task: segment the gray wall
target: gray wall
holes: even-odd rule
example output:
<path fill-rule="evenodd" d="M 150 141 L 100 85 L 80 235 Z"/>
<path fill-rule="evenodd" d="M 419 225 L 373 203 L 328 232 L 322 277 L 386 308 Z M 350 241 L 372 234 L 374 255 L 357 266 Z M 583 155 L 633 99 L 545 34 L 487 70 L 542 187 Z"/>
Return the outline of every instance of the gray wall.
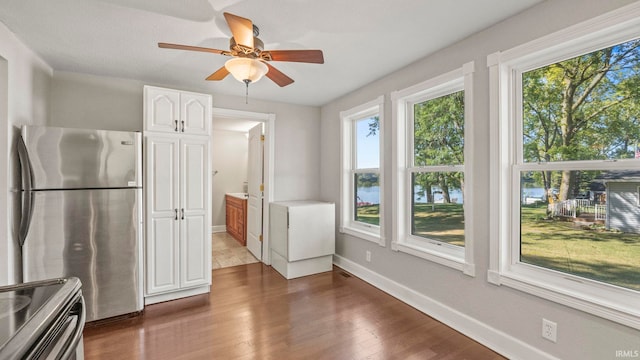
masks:
<path fill-rule="evenodd" d="M 225 194 L 243 192 L 243 182 L 247 182 L 248 170 L 248 140 L 247 133 L 232 131 L 212 130 L 212 170 L 215 174 L 212 177 L 212 226 L 226 226 Z"/>
<path fill-rule="evenodd" d="M 143 96 L 142 87 L 146 84 L 134 80 L 114 78 L 67 72 L 55 71 L 50 94 L 51 111 L 48 125 L 53 126 L 80 128 L 91 128 L 108 130 L 131 131 L 142 131 L 143 125 Z"/>
<path fill-rule="evenodd" d="M 385 228 L 386 247 L 337 232 L 336 252 L 340 256 L 388 281 L 414 291 L 431 300 L 449 306 L 456 315 L 468 318 L 467 322 L 490 328 L 531 348 L 562 359 L 615 359 L 615 350 L 633 349 L 640 350 L 640 331 L 549 301 L 503 286 L 495 286 L 488 283 L 486 276 L 489 263 L 489 203 L 490 197 L 489 170 L 489 74 L 486 64 L 486 55 L 516 46 L 634 1 L 566 0 L 553 0 L 540 4 L 387 76 L 321 107 L 321 192 L 323 200 L 339 203 L 340 155 L 340 112 L 384 95 L 384 150 L 385 204 L 384 215 L 388 224 L 394 215 L 392 211 L 392 120 L 390 93 L 461 67 L 466 62 L 475 61 L 474 86 L 474 140 L 473 157 L 467 160 L 474 178 L 474 183 L 469 195 L 473 197 L 473 207 L 466 215 L 473 218 L 474 227 L 470 233 L 475 243 L 476 277 L 468 277 L 457 271 L 411 255 L 392 251 L 389 246 L 394 233 L 391 225 Z M 558 323 L 558 342 L 554 344 L 541 338 L 541 320 L 543 316 Z M 372 262 L 365 262 L 365 251 L 372 251 Z"/>
<path fill-rule="evenodd" d="M 17 214 L 19 210 L 20 188 L 18 173 L 18 163 L 15 147 L 20 127 L 24 125 L 42 125 L 46 124 L 49 107 L 48 96 L 53 70 L 35 54 L 17 39 L 4 25 L 0 23 L 0 286 L 21 281 L 21 267 L 19 247 L 17 241 Z"/>
<path fill-rule="evenodd" d="M 245 97 L 240 97 L 213 94 L 213 107 L 228 109 L 275 114 L 275 129 L 274 200 L 317 199 L 320 193 L 319 174 L 319 126 L 320 109 L 316 107 L 293 105 L 265 101 L 249 98 L 249 104 L 245 104 Z M 136 131 L 142 131 L 143 83 L 137 80 L 114 78 L 66 72 L 54 72 L 50 95 L 51 109 L 49 125 L 54 126 Z M 171 87 L 163 84 L 147 84 L 149 85 Z"/>

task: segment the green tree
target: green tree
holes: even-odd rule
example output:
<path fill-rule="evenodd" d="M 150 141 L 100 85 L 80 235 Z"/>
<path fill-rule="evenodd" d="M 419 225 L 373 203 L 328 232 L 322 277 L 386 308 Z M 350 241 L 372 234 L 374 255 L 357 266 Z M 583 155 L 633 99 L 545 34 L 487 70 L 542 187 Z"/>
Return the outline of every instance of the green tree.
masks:
<path fill-rule="evenodd" d="M 523 94 L 523 136 L 525 161 L 536 162 L 607 159 L 616 159 L 630 157 L 640 137 L 638 126 L 640 73 L 640 39 L 625 43 L 580 56 L 527 72 L 522 76 Z M 559 198 L 564 201 L 579 191 L 580 184 L 576 178 L 576 172 L 564 169 L 559 186 Z M 546 189 L 550 192 L 552 181 L 549 172 L 539 174 Z"/>
<path fill-rule="evenodd" d="M 464 91 L 459 91 L 441 97 L 425 101 L 414 106 L 414 166 L 453 165 L 464 164 Z M 454 172 L 433 172 L 431 173 L 419 173 L 414 176 L 414 182 L 426 190 L 427 202 L 433 202 L 432 186 L 437 186 L 442 190 L 444 202 L 449 203 L 451 199 L 449 193 L 451 189 L 463 189 L 464 181 L 460 173 Z"/>

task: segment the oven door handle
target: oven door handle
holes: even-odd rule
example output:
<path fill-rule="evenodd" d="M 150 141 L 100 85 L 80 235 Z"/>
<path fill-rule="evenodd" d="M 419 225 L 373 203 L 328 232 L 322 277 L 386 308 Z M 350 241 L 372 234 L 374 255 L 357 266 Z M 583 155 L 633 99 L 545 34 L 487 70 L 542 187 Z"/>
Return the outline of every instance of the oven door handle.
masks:
<path fill-rule="evenodd" d="M 78 316 L 78 320 L 76 323 L 74 331 L 68 346 L 60 358 L 65 360 L 70 358 L 74 355 L 79 344 L 82 338 L 84 327 L 86 320 L 85 302 L 82 296 L 80 296 L 79 301 L 72 307 L 71 315 Z"/>

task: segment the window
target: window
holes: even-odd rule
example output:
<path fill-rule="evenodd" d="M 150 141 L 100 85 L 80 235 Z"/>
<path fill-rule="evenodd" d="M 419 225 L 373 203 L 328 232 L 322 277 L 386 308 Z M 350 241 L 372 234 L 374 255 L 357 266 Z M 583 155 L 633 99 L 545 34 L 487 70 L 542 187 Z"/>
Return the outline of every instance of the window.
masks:
<path fill-rule="evenodd" d="M 342 147 L 341 205 L 340 228 L 342 232 L 375 242 L 385 246 L 382 230 L 383 225 L 382 210 L 383 189 L 381 149 L 382 133 L 383 96 L 375 100 L 352 109 L 341 113 L 342 125 L 341 129 Z"/>
<path fill-rule="evenodd" d="M 472 224 L 471 219 L 465 217 L 465 208 L 469 208 L 471 200 L 465 191 L 471 184 L 469 173 L 465 171 L 465 161 L 471 145 L 472 83 L 473 63 L 468 63 L 459 69 L 392 94 L 396 127 L 397 152 L 393 169 L 398 169 L 395 217 L 397 235 L 392 245 L 393 250 L 401 251 L 461 270 L 472 277 L 475 272 L 472 259 L 473 244 L 469 235 Z"/>
<path fill-rule="evenodd" d="M 640 95 L 637 85 L 640 81 L 640 5 L 631 7 L 507 51 L 490 55 L 492 132 L 500 140 L 492 143 L 492 213 L 498 214 L 491 225 L 492 244 L 489 280 L 494 283 L 513 287 L 640 329 L 640 228 L 640 209 L 636 206 L 640 171 L 640 161 L 636 152 L 640 139 Z"/>

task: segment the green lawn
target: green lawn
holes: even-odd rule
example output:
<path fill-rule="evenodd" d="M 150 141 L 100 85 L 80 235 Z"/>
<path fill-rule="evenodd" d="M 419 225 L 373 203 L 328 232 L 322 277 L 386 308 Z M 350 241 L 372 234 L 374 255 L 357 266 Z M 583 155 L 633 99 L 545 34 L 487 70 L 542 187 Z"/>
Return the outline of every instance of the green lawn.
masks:
<path fill-rule="evenodd" d="M 523 206 L 521 217 L 521 261 L 527 263 L 544 267 L 633 289 L 640 290 L 640 235 L 607 231 L 603 229 L 590 229 L 576 225 L 569 221 L 555 220 L 546 220 L 546 205 L 532 206 Z"/>
<path fill-rule="evenodd" d="M 356 222 L 357 221 L 374 225 L 379 225 L 379 205 L 365 205 L 359 206 L 357 208 Z"/>
<path fill-rule="evenodd" d="M 423 204 L 416 204 L 414 211 L 416 215 L 414 225 L 413 234 L 419 236 L 425 237 L 452 244 L 462 246 L 464 245 L 464 227 L 463 208 L 461 204 L 433 204 L 435 206 Z M 358 221 L 370 224 L 379 225 L 379 205 L 366 205 L 357 208 L 357 212 L 356 221 Z"/>
<path fill-rule="evenodd" d="M 546 219 L 546 204 L 525 206 L 522 208 L 521 237 L 521 261 L 531 264 L 640 291 L 640 234 L 628 234 L 578 226 L 568 221 Z M 459 246 L 464 246 L 464 221 L 462 205 L 456 204 L 434 204 L 436 205 L 416 204 L 414 211 L 413 234 Z M 359 206 L 357 220 L 371 224 L 379 225 L 378 205 Z"/>
<path fill-rule="evenodd" d="M 414 204 L 414 211 L 413 234 L 419 236 L 424 237 L 459 246 L 464 246 L 464 216 L 462 204 Z"/>

